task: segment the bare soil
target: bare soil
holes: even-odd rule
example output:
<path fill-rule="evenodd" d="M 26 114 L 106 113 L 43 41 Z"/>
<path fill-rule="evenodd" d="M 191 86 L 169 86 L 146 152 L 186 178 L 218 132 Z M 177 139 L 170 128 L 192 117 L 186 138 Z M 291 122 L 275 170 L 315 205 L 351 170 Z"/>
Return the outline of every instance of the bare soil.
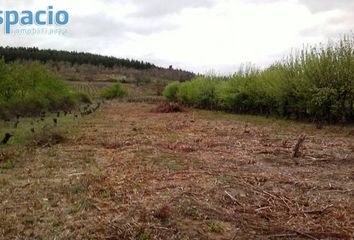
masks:
<path fill-rule="evenodd" d="M 79 124 L 71 127 L 79 130 L 80 134 L 69 135 L 65 142 L 47 147 L 32 146 L 20 148 L 1 149 L 0 190 L 0 239 L 182 239 L 352 239 L 354 231 L 354 141 L 353 128 L 329 127 L 319 130 L 310 125 L 261 118 L 195 110 L 173 113 L 155 113 L 156 105 L 119 103 L 109 103 L 92 116 L 80 120 Z M 303 133 L 307 137 L 300 147 L 298 157 L 293 159 L 293 149 Z M 1 165 L 10 159 L 14 165 Z"/>

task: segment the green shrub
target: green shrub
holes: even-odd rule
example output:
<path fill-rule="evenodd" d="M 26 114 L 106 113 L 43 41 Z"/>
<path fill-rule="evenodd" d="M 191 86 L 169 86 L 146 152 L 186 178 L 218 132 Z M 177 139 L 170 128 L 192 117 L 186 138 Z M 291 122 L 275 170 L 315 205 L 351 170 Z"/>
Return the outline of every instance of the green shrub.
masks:
<path fill-rule="evenodd" d="M 354 122 L 354 37 L 345 36 L 337 42 L 331 42 L 327 44 L 304 48 L 263 70 L 250 66 L 243 67 L 234 75 L 222 78 L 214 76 L 204 76 L 198 77 L 189 82 L 169 84 L 165 90 L 164 95 L 167 99 L 180 102 L 186 105 L 203 108 L 230 111 L 240 113 L 272 115 L 301 120 L 306 120 L 320 122 Z"/>
<path fill-rule="evenodd" d="M 215 93 L 216 87 L 220 82 L 218 78 L 216 78 L 209 76 L 211 77 L 199 77 L 192 80 L 192 81 L 181 84 L 177 92 L 177 100 L 182 103 L 196 107 L 201 108 L 214 109 L 216 102 L 216 97 Z"/>
<path fill-rule="evenodd" d="M 82 92 L 78 92 L 76 95 L 76 96 L 81 103 L 88 104 L 92 103 L 92 101 L 90 97 L 87 93 Z"/>
<path fill-rule="evenodd" d="M 176 81 L 172 81 L 174 82 L 169 83 L 166 87 L 163 93 L 163 96 L 167 99 L 171 101 L 176 101 L 177 99 L 177 94 L 180 84 L 180 82 Z"/>
<path fill-rule="evenodd" d="M 128 94 L 127 90 L 119 83 L 117 83 L 113 85 L 105 88 L 102 91 L 101 96 L 102 98 L 110 100 L 115 99 L 120 99 L 126 97 Z"/>
<path fill-rule="evenodd" d="M 217 221 L 213 220 L 212 220 L 208 222 L 208 228 L 209 232 L 213 233 L 217 233 L 221 234 L 224 233 L 224 229 L 221 223 Z"/>
<path fill-rule="evenodd" d="M 6 64 L 3 59 L 0 59 L 0 117 L 13 116 L 17 114 L 24 115 L 35 115 L 44 110 L 68 110 L 74 108 L 78 103 L 79 99 L 75 96 L 75 92 L 56 75 L 39 63 L 35 62 L 25 64 L 21 64 L 17 62 Z"/>

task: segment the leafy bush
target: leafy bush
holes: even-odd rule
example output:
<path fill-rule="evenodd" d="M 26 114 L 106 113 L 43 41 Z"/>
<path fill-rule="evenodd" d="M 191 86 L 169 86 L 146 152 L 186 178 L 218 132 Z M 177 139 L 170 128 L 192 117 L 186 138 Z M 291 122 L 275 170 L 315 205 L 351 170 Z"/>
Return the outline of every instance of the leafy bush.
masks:
<path fill-rule="evenodd" d="M 28 64 L 21 64 L 17 62 L 6 64 L 3 59 L 0 59 L 0 117 L 10 117 L 17 114 L 22 115 L 34 115 L 38 114 L 43 110 L 53 111 L 56 110 L 68 110 L 74 108 L 78 103 L 78 99 L 74 91 L 70 88 L 53 73 L 37 62 L 35 62 Z"/>
<path fill-rule="evenodd" d="M 80 102 L 87 104 L 91 104 L 92 102 L 92 101 L 90 97 L 87 93 L 82 92 L 78 92 L 76 95 Z"/>
<path fill-rule="evenodd" d="M 166 87 L 163 93 L 163 96 L 167 99 L 171 101 L 176 101 L 177 99 L 177 92 L 180 85 L 180 82 L 176 81 L 172 81 L 174 82 L 169 83 Z"/>
<path fill-rule="evenodd" d="M 110 100 L 115 99 L 120 99 L 126 97 L 128 94 L 127 90 L 119 83 L 117 83 L 113 85 L 105 88 L 102 91 L 101 96 L 102 98 Z"/>
<path fill-rule="evenodd" d="M 199 77 L 189 82 L 183 83 L 181 85 L 178 89 L 177 94 L 177 100 L 185 104 L 200 108 L 205 108 L 212 109 L 215 107 L 216 99 L 215 93 L 216 87 L 220 82 L 218 78 L 215 78 L 211 76 L 209 77 Z"/>
<path fill-rule="evenodd" d="M 302 49 L 266 69 L 261 70 L 251 66 L 244 66 L 234 75 L 223 78 L 212 76 L 198 77 L 189 82 L 179 83 L 171 83 L 166 87 L 164 95 L 167 99 L 196 107 L 254 114 L 272 115 L 301 120 L 309 120 L 317 122 L 341 122 L 354 121 L 354 37 L 345 36 L 337 42 L 331 42 L 326 45 L 319 45 Z"/>

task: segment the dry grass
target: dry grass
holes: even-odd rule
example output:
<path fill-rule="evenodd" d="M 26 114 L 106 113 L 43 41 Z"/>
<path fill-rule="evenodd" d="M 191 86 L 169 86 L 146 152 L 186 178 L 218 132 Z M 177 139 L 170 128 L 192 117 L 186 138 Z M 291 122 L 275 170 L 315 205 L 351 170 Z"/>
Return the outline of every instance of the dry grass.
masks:
<path fill-rule="evenodd" d="M 58 130 L 54 129 L 43 129 L 38 133 L 34 133 L 29 141 L 29 145 L 32 145 L 42 147 L 50 147 L 54 145 L 60 144 L 65 142 L 67 139 L 64 133 Z"/>
<path fill-rule="evenodd" d="M 181 106 L 177 103 L 167 102 L 166 103 L 162 103 L 157 106 L 157 108 L 152 112 L 161 113 L 172 113 L 183 112 L 183 110 Z"/>
<path fill-rule="evenodd" d="M 238 116 L 202 111 L 160 114 L 152 111 L 155 105 L 114 103 L 105 105 L 102 111 L 80 125 L 82 136 L 49 148 L 29 149 L 15 159 L 15 168 L 3 172 L 0 176 L 1 189 L 0 194 L 1 228 L 0 239 L 39 239 L 43 238 L 72 239 L 352 239 L 354 230 L 354 208 L 353 204 L 354 186 L 354 138 L 344 129 L 340 131 L 328 129 L 318 130 L 299 124 L 258 123 L 249 120 L 245 131 L 245 122 Z M 292 157 L 294 144 L 304 132 L 307 137 L 295 164 Z"/>

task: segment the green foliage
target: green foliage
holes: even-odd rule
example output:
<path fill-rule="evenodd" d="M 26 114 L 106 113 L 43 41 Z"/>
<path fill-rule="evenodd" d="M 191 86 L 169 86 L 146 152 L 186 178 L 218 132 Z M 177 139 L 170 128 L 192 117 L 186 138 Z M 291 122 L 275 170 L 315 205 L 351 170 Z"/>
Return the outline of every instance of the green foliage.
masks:
<path fill-rule="evenodd" d="M 84 199 L 82 200 L 70 209 L 69 208 L 69 213 L 72 214 L 79 213 L 77 212 L 84 211 L 90 209 L 93 205 L 91 201 L 88 199 Z"/>
<path fill-rule="evenodd" d="M 68 62 L 72 64 L 90 64 L 98 66 L 102 65 L 109 68 L 112 68 L 116 66 L 120 67 L 124 67 L 143 70 L 146 69 L 150 69 L 156 67 L 153 64 L 141 61 L 125 59 L 119 59 L 119 58 L 103 56 L 95 54 L 79 52 L 60 51 L 54 50 L 41 50 L 37 48 L 13 47 L 0 47 L 0 56 L 3 56 L 6 62 L 10 62 L 18 60 L 36 60 L 45 63 L 50 61 L 54 61 L 59 62 L 59 61 Z"/>
<path fill-rule="evenodd" d="M 224 233 L 224 229 L 221 223 L 217 221 L 212 220 L 208 222 L 208 231 L 212 233 L 217 233 L 221 234 Z"/>
<path fill-rule="evenodd" d="M 176 101 L 177 99 L 177 93 L 180 83 L 181 82 L 175 81 L 174 81 L 170 83 L 165 87 L 164 93 L 163 91 L 163 96 L 167 99 L 171 101 Z"/>
<path fill-rule="evenodd" d="M 68 110 L 73 108 L 77 104 L 78 100 L 74 91 L 70 88 L 54 74 L 37 62 L 25 65 L 17 62 L 6 64 L 4 59 L 0 59 L 0 117 L 10 117 L 17 114 L 22 115 L 34 115 L 38 114 L 43 110 L 47 110 L 52 111 L 61 109 L 62 110 Z"/>
<path fill-rule="evenodd" d="M 165 90 L 165 97 L 170 100 L 177 100 L 184 104 L 197 107 L 230 111 L 238 113 L 244 113 L 280 116 L 300 120 L 309 120 L 319 122 L 329 122 L 333 123 L 340 122 L 354 121 L 354 37 L 344 37 L 340 41 L 312 47 L 307 47 L 294 53 L 288 57 L 264 70 L 260 70 L 252 66 L 243 66 L 238 72 L 231 76 L 223 78 L 212 76 L 198 77 L 189 82 L 168 85 Z"/>
<path fill-rule="evenodd" d="M 12 169 L 14 168 L 14 164 L 12 160 L 8 159 L 9 160 L 4 161 L 0 167 L 3 169 L 7 170 Z"/>
<path fill-rule="evenodd" d="M 189 82 L 183 83 L 179 86 L 177 93 L 177 99 L 178 101 L 188 105 L 200 108 L 204 108 L 213 109 L 216 103 L 216 85 L 220 84 L 220 80 L 211 76 L 206 77 L 199 77 Z"/>
<path fill-rule="evenodd" d="M 145 228 L 146 229 L 143 229 L 141 230 L 139 235 L 138 238 L 140 240 L 149 240 L 150 238 L 150 232 L 149 230 Z"/>
<path fill-rule="evenodd" d="M 90 97 L 87 93 L 82 92 L 78 92 L 76 95 L 80 102 L 86 104 L 91 104 L 92 102 L 91 98 Z"/>
<path fill-rule="evenodd" d="M 117 83 L 113 85 L 105 88 L 102 91 L 101 96 L 102 98 L 110 100 L 115 99 L 120 99 L 126 97 L 128 94 L 127 90 L 119 83 Z"/>

